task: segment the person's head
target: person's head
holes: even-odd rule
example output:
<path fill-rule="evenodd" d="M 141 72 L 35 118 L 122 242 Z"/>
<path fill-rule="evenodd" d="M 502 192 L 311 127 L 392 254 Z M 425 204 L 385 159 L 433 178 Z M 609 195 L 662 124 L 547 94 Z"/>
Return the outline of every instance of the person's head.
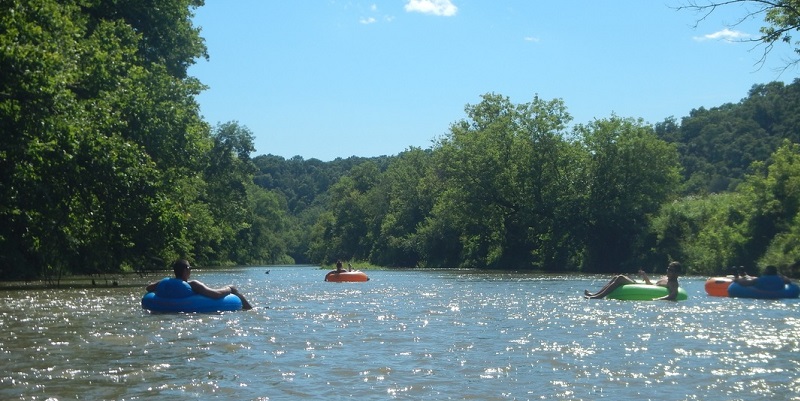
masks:
<path fill-rule="evenodd" d="M 341 260 L 337 260 L 336 265 L 337 269 L 341 269 L 342 268 L 342 264 Z"/>
<path fill-rule="evenodd" d="M 676 277 L 681 274 L 682 267 L 680 263 L 676 261 L 673 261 L 668 265 L 667 270 L 667 275 Z"/>
<path fill-rule="evenodd" d="M 764 268 L 763 273 L 765 275 L 777 275 L 778 273 L 777 267 L 773 265 L 769 265 Z"/>
<path fill-rule="evenodd" d="M 188 276 L 188 273 L 190 273 L 191 267 L 190 263 L 186 260 L 177 260 L 173 265 L 173 270 L 176 278 L 183 279 Z"/>

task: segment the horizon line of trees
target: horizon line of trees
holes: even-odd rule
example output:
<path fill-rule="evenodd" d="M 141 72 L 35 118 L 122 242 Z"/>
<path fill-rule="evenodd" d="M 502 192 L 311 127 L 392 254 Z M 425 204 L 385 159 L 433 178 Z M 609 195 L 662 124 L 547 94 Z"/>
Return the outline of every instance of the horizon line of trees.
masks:
<path fill-rule="evenodd" d="M 205 87 L 185 72 L 196 58 L 207 57 L 205 44 L 190 19 L 200 0 L 133 1 L 34 0 L 3 3 L 0 19 L 0 130 L 0 279 L 57 279 L 68 274 L 106 273 L 162 268 L 176 258 L 187 258 L 199 265 L 305 263 L 327 264 L 341 258 L 388 266 L 419 267 L 462 267 L 559 271 L 616 272 L 665 266 L 669 260 L 681 260 L 690 272 L 711 274 L 732 265 L 793 265 L 800 257 L 800 193 L 800 125 L 800 83 L 755 85 L 742 102 L 693 111 L 679 122 L 672 117 L 654 125 L 616 115 L 568 128 L 571 118 L 563 101 L 534 98 L 530 103 L 514 104 L 501 94 L 487 93 L 429 149 L 411 148 L 395 156 L 339 159 L 329 162 L 265 155 L 253 157 L 253 132 L 233 120 L 213 127 L 201 119 L 196 97 Z"/>
<path fill-rule="evenodd" d="M 793 99 L 800 90 L 798 80 L 790 85 L 775 83 L 755 86 L 741 103 L 694 111 L 679 124 L 672 117 L 654 126 L 615 116 L 563 131 L 569 117 L 561 100 L 546 101 L 536 98 L 530 104 L 514 105 L 500 95 L 486 94 L 482 103 L 465 108 L 470 118 L 454 123 L 449 132 L 430 149 L 411 148 L 395 157 L 361 160 L 318 199 L 321 207 L 309 240 L 308 258 L 318 263 L 329 263 L 337 259 L 357 259 L 384 266 L 467 267 L 615 272 L 632 271 L 640 266 L 663 267 L 670 260 L 681 260 L 691 272 L 707 274 L 723 273 L 730 266 L 780 265 L 797 275 L 798 239 L 791 231 L 797 213 L 796 200 L 790 184 L 800 176 L 794 167 L 798 131 L 793 124 Z M 282 190 L 281 160 L 298 168 L 305 162 L 299 157 L 287 160 L 274 156 L 259 156 L 254 159 L 261 167 L 261 177 L 270 176 L 271 189 Z M 713 151 L 704 156 L 695 143 L 705 143 Z M 716 156 L 735 152 L 743 156 L 736 159 Z M 706 120 L 717 121 L 717 125 L 697 123 Z M 325 164 L 313 159 L 309 164 Z M 754 125 L 764 128 L 746 130 Z"/>

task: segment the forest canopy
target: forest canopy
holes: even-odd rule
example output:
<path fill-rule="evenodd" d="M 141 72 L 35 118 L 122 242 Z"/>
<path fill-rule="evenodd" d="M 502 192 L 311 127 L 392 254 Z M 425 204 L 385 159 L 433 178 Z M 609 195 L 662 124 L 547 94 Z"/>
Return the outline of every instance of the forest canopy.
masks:
<path fill-rule="evenodd" d="M 768 263 L 792 268 L 800 256 L 800 185 L 800 121 L 800 82 L 756 84 L 741 102 L 693 110 L 680 120 L 672 117 L 655 124 L 614 115 L 575 125 L 563 100 L 533 98 L 517 105 L 501 94 L 486 93 L 428 149 L 411 147 L 396 155 L 370 158 L 354 157 L 326 162 L 268 155 L 252 156 L 254 133 L 234 120 L 212 126 L 201 118 L 196 98 L 205 86 L 187 73 L 188 66 L 207 55 L 203 39 L 190 20 L 202 1 L 80 1 L 35 0 L 3 3 L 0 18 L 0 124 L 0 279 L 58 279 L 65 275 L 161 269 L 177 258 L 186 258 L 201 266 L 294 263 L 327 264 L 339 259 L 393 267 L 456 267 L 552 271 L 617 272 L 665 265 L 670 260 L 681 260 L 690 272 L 712 274 L 733 265 L 759 266 Z"/>

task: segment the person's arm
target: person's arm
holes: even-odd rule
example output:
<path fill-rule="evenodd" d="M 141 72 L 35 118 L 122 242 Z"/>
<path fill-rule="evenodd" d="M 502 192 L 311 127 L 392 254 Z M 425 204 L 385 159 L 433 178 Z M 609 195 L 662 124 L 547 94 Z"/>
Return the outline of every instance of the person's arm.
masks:
<path fill-rule="evenodd" d="M 647 274 L 643 271 L 645 270 L 640 269 L 638 273 L 644 280 L 646 284 L 651 285 L 652 285 L 652 283 L 649 278 Z"/>
<path fill-rule="evenodd" d="M 678 296 L 678 290 L 679 286 L 676 282 L 673 286 L 669 284 L 665 285 L 669 293 L 665 296 L 653 299 L 654 300 L 665 300 L 676 301 Z"/>
<path fill-rule="evenodd" d="M 733 281 L 734 282 L 743 286 L 751 286 L 755 284 L 757 280 L 757 278 L 734 278 Z"/>
<path fill-rule="evenodd" d="M 668 295 L 654 299 L 655 300 L 668 300 L 673 301 L 677 300 L 678 292 L 678 288 L 676 287 L 673 288 L 667 287 L 669 292 L 668 291 Z"/>
<path fill-rule="evenodd" d="M 211 288 L 207 286 L 201 282 L 194 280 L 188 282 L 195 293 L 212 298 L 217 299 L 221 298 L 234 293 L 235 289 L 233 286 L 229 286 L 223 287 L 217 289 Z"/>
<path fill-rule="evenodd" d="M 222 298 L 230 294 L 235 295 L 241 300 L 244 310 L 248 310 L 252 309 L 252 306 L 242 294 L 240 294 L 237 288 L 231 285 L 217 289 L 213 289 L 198 281 L 193 281 L 189 282 L 194 292 L 211 298 L 217 299 Z"/>
<path fill-rule="evenodd" d="M 146 291 L 149 292 L 154 292 L 156 289 L 159 283 L 159 281 L 157 281 L 152 283 L 151 283 L 146 286 Z"/>

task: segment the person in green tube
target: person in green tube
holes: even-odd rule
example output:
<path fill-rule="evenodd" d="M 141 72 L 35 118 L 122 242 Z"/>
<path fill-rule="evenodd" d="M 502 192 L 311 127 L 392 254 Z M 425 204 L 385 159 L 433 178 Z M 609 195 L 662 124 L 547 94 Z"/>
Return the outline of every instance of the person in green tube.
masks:
<path fill-rule="evenodd" d="M 655 285 L 666 287 L 668 291 L 668 295 L 658 298 L 654 300 L 677 300 L 679 284 L 678 283 L 678 277 L 681 271 L 681 263 L 674 261 L 668 265 L 666 275 L 657 281 Z M 584 297 L 590 299 L 596 299 L 603 298 L 614 290 L 623 285 L 637 283 L 632 279 L 623 275 L 618 275 L 613 278 L 599 291 L 593 294 L 586 290 L 584 292 Z M 638 270 L 647 285 L 653 284 L 647 275 L 643 270 Z"/>

